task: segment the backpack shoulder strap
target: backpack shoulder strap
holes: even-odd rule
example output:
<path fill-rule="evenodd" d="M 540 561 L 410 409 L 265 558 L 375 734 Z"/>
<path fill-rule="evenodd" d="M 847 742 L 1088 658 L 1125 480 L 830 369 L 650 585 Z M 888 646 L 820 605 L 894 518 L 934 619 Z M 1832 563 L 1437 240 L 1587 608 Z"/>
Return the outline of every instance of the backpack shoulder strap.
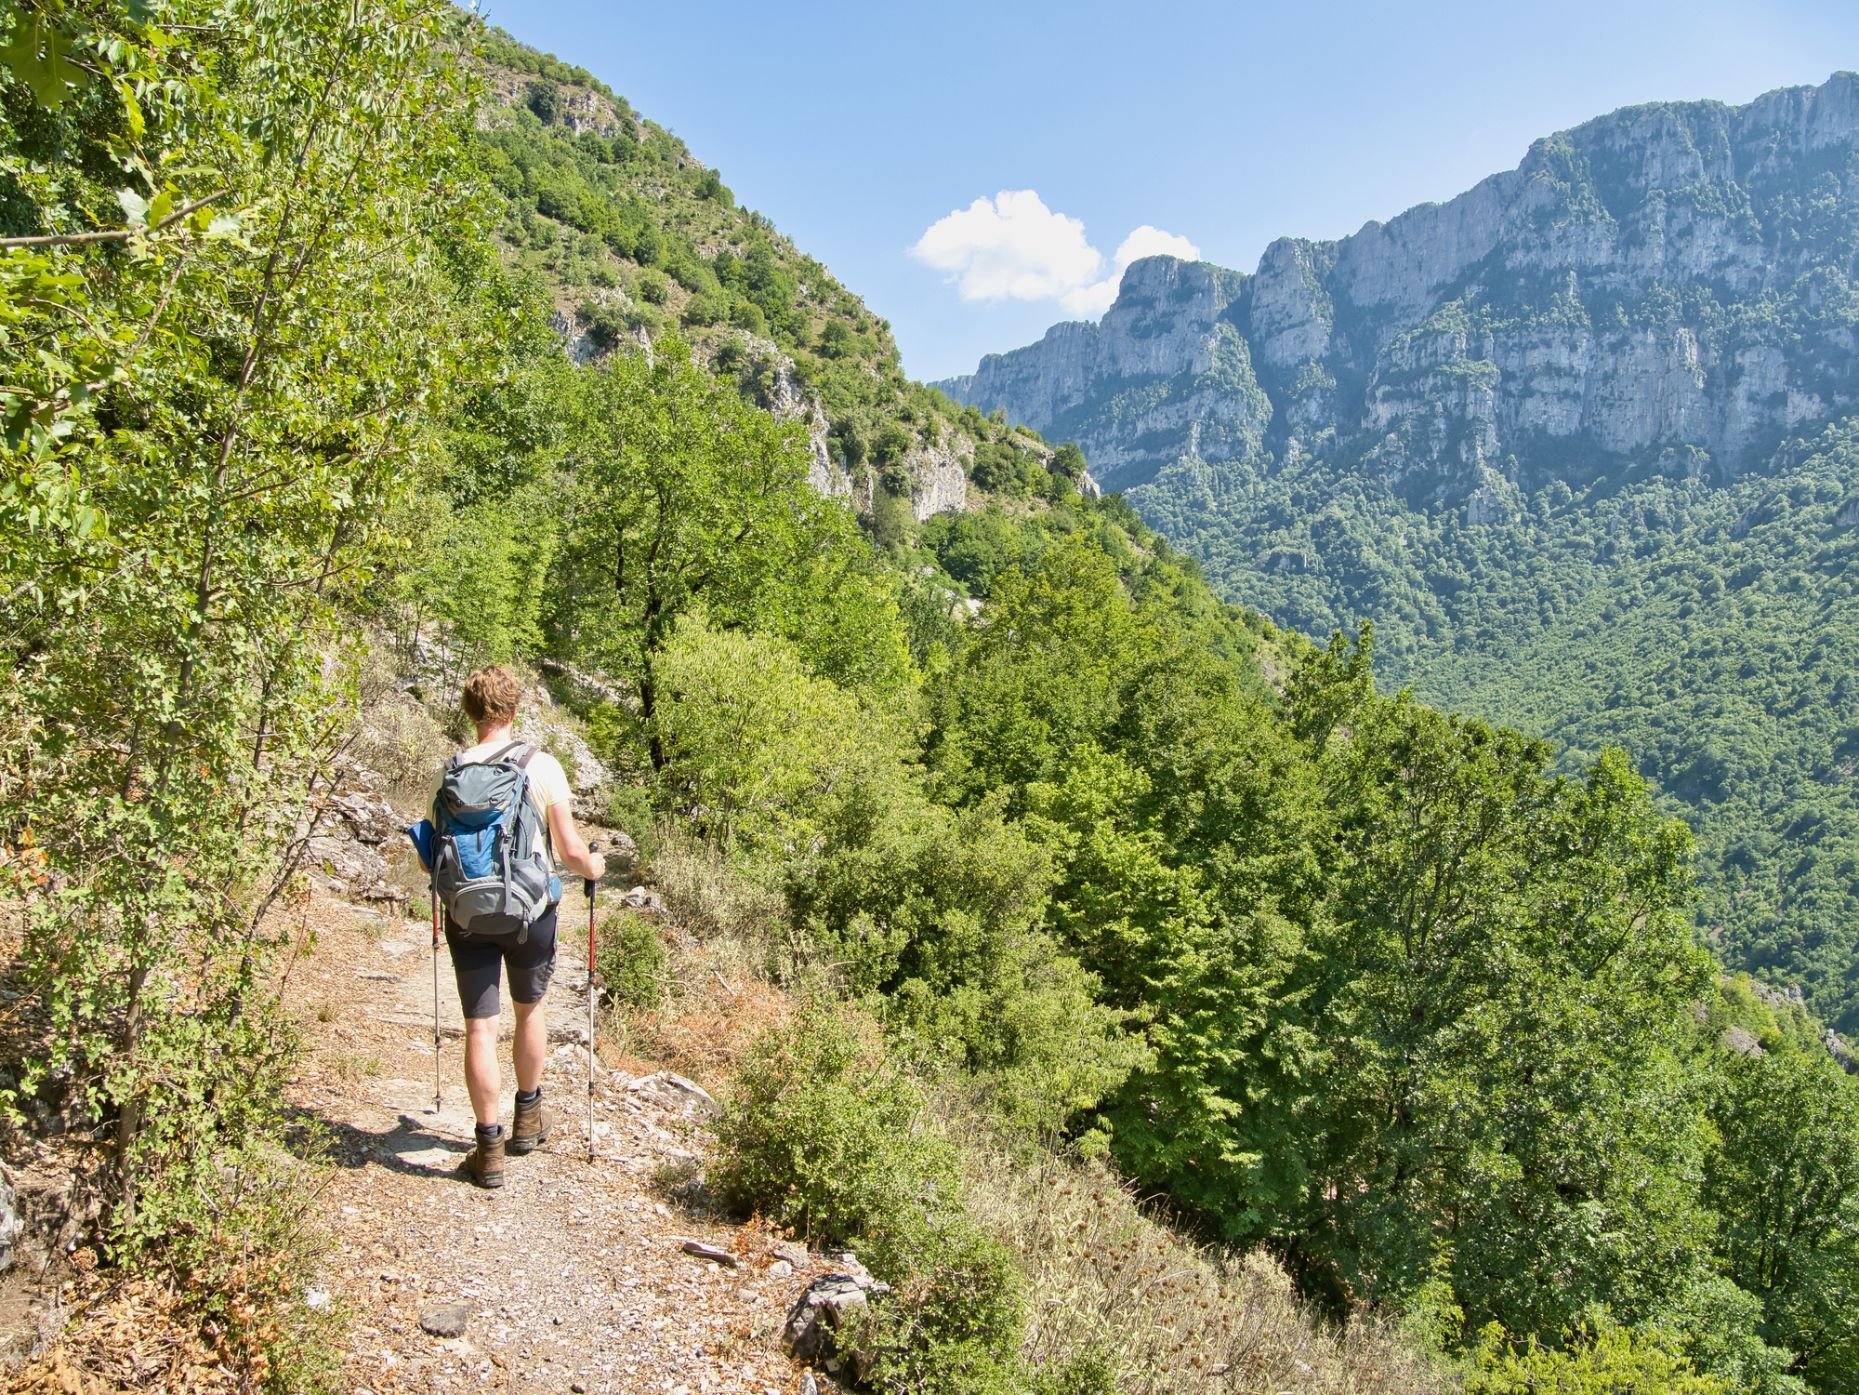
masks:
<path fill-rule="evenodd" d="M 483 759 L 479 764 L 492 765 L 509 763 L 514 765 L 520 770 L 525 769 L 536 753 L 536 749 L 532 744 L 521 741 L 512 741 Z M 520 753 L 513 761 L 511 753 Z"/>

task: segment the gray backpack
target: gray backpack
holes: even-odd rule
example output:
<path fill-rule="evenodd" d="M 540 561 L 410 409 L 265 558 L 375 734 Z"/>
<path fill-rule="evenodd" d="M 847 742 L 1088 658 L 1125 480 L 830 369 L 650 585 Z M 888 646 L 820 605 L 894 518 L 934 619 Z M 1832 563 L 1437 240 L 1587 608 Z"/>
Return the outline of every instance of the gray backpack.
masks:
<path fill-rule="evenodd" d="M 552 850 L 547 827 L 530 793 L 527 766 L 536 749 L 523 743 L 512 743 L 482 762 L 465 763 L 458 754 L 447 762 L 433 810 L 434 843 L 433 880 L 438 896 L 458 930 L 471 938 L 526 941 L 529 927 L 560 899 L 560 881 L 553 875 Z"/>

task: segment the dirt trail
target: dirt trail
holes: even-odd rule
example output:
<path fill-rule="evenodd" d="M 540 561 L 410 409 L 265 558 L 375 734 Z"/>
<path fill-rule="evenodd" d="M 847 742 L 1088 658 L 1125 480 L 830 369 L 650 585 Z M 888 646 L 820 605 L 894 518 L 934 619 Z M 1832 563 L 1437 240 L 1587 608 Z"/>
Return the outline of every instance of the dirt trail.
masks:
<path fill-rule="evenodd" d="M 551 1047 L 543 1088 L 558 1122 L 550 1143 L 525 1158 L 510 1158 L 505 1188 L 482 1192 L 454 1172 L 472 1142 L 472 1120 L 462 1080 L 461 1014 L 442 946 L 440 968 L 444 1109 L 434 1113 L 430 939 L 427 925 L 320 898 L 304 912 L 318 932 L 314 952 L 292 973 L 285 1004 L 302 1019 L 309 1051 L 292 1089 L 292 1102 L 329 1124 L 335 1146 L 326 1209 L 338 1243 L 324 1283 L 350 1314 L 344 1374 L 356 1393 L 467 1391 L 661 1392 L 665 1395 L 795 1391 L 803 1376 L 778 1350 L 781 1321 L 806 1280 L 756 1232 L 695 1219 L 654 1186 L 663 1168 L 691 1158 L 706 1102 L 656 1072 L 601 1067 L 596 1081 L 596 1160 L 586 1158 L 585 965 L 566 931 L 548 1003 Z M 419 1325 L 423 1309 L 441 1302 L 463 1302 L 469 1315 L 461 1338 L 431 1337 Z M 685 1239 L 698 1239 L 742 1256 L 736 1269 L 682 1252 Z M 506 1127 L 511 1089 L 506 992 L 504 1063 Z M 576 894 L 563 904 L 565 921 L 585 905 Z"/>

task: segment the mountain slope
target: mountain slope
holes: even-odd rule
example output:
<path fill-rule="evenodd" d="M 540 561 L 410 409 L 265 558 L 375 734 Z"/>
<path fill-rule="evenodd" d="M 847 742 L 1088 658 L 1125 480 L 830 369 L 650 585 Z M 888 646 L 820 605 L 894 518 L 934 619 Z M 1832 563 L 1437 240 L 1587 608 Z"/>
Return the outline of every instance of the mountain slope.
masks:
<path fill-rule="evenodd" d="M 542 285 L 557 308 L 557 326 L 580 361 L 675 330 L 690 339 L 719 372 L 737 374 L 749 396 L 782 416 L 808 422 L 813 453 L 812 481 L 822 492 L 851 498 L 865 515 L 890 516 L 906 503 L 915 521 L 965 506 L 977 464 L 984 482 L 1011 475 L 1031 492 L 1051 492 L 1052 451 L 1029 432 L 994 423 L 904 375 L 889 325 L 760 214 L 738 206 L 730 189 L 673 134 L 643 117 L 592 75 L 526 47 L 494 28 L 481 36 L 488 100 L 478 130 L 478 157 L 498 197 L 498 237 L 517 266 Z"/>
<path fill-rule="evenodd" d="M 1226 594 L 1313 634 L 1373 619 L 1384 673 L 1433 701 L 1548 733 L 1582 751 L 1624 742 L 1700 833 L 1704 928 L 1732 963 L 1803 987 L 1847 1031 L 1859 1026 L 1859 802 L 1852 783 L 1859 700 L 1851 679 L 1853 526 L 1859 523 L 1859 461 L 1846 420 L 1859 404 L 1859 79 L 1841 73 L 1820 87 L 1777 91 L 1742 108 L 1696 102 L 1628 109 L 1534 144 L 1518 169 L 1335 243 L 1275 242 L 1253 276 L 1165 258 L 1134 264 L 1102 325 L 1067 325 L 944 386 L 953 396 L 1080 443 L 1105 482 L 1124 487 L 1146 520 L 1197 555 Z"/>

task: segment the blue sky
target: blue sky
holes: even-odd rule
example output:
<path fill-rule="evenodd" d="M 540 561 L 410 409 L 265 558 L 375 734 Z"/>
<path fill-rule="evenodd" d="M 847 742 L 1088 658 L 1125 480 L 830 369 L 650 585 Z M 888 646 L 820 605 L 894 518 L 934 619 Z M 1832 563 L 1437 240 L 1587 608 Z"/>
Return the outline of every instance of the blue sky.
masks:
<path fill-rule="evenodd" d="M 1740 103 L 1777 86 L 1822 82 L 1834 70 L 1859 68 L 1859 3 L 1854 0 L 1622 0 L 1553 4 L 1260 3 L 1037 4 L 948 0 L 934 8 L 876 3 L 596 3 L 592 0 L 514 0 L 486 15 L 521 39 L 592 70 L 718 169 L 744 205 L 761 211 L 893 324 L 909 372 L 927 379 L 972 369 L 981 354 L 1033 341 L 1054 321 L 1096 314 L 1113 290 L 1120 256 L 1175 248 L 1248 271 L 1274 236 L 1338 237 L 1419 202 L 1449 198 L 1491 172 L 1515 166 L 1532 139 L 1633 102 L 1700 97 Z"/>

